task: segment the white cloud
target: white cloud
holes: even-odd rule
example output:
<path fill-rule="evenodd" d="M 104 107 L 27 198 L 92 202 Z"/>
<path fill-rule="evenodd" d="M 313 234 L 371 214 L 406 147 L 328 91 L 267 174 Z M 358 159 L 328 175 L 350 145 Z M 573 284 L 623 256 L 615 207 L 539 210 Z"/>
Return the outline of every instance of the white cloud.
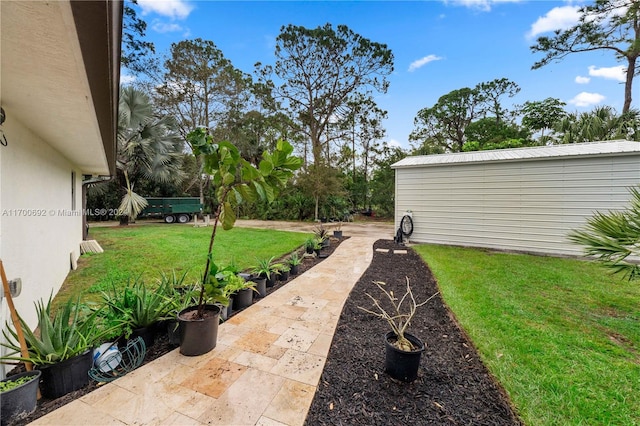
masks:
<path fill-rule="evenodd" d="M 156 21 L 152 24 L 151 28 L 155 31 L 159 33 L 165 33 L 182 31 L 183 27 L 178 24 L 174 23 L 168 23 L 157 21 Z"/>
<path fill-rule="evenodd" d="M 588 107 L 597 104 L 601 102 L 605 99 L 605 96 L 597 93 L 581 92 L 572 99 L 567 102 L 573 104 L 578 107 Z"/>
<path fill-rule="evenodd" d="M 123 85 L 128 85 L 136 81 L 136 76 L 121 74 L 120 77 L 120 84 Z"/>
<path fill-rule="evenodd" d="M 620 82 L 626 82 L 626 67 L 622 65 L 618 65 L 620 66 L 598 68 L 594 66 L 589 66 L 589 75 L 593 77 L 599 77 L 612 80 L 616 80 Z"/>
<path fill-rule="evenodd" d="M 568 6 L 556 7 L 552 9 L 544 16 L 538 18 L 536 22 L 533 23 L 530 30 L 527 34 L 527 38 L 533 38 L 540 34 L 557 30 L 565 30 L 575 25 L 579 22 L 579 6 L 572 6 Z"/>
<path fill-rule="evenodd" d="M 402 146 L 399 141 L 398 141 L 394 139 L 390 139 L 388 142 L 388 146 L 391 147 L 402 147 Z"/>
<path fill-rule="evenodd" d="M 492 6 L 493 5 L 501 3 L 517 3 L 523 0 L 444 0 L 444 4 L 450 4 L 462 6 L 483 11 L 490 11 Z"/>
<path fill-rule="evenodd" d="M 412 62 L 409 67 L 408 72 L 412 72 L 431 62 L 443 59 L 444 58 L 440 57 L 432 54 Z"/>
<path fill-rule="evenodd" d="M 589 83 L 591 79 L 588 77 L 580 76 L 576 76 L 575 78 L 575 82 L 578 84 L 587 84 Z"/>
<path fill-rule="evenodd" d="M 185 19 L 193 9 L 193 6 L 184 0 L 138 0 L 138 5 L 140 6 L 143 15 L 154 13 L 173 19 Z"/>

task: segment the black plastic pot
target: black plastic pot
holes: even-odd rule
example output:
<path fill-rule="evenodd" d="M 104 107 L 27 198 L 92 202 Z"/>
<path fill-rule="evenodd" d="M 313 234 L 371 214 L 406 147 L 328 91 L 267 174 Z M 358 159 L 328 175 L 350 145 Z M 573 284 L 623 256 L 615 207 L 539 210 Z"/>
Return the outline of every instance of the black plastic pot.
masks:
<path fill-rule="evenodd" d="M 180 325 L 178 321 L 174 319 L 169 320 L 165 321 L 167 332 L 169 344 L 177 347 L 180 343 L 180 333 L 179 331 Z"/>
<path fill-rule="evenodd" d="M 151 347 L 154 344 L 157 332 L 157 325 L 158 324 L 154 323 L 147 326 L 139 328 L 134 329 L 131 334 L 129 340 L 135 339 L 137 337 L 141 337 L 143 340 L 147 348 Z"/>
<path fill-rule="evenodd" d="M 290 275 L 290 271 L 280 271 L 278 278 L 281 281 L 286 281 L 288 280 Z"/>
<path fill-rule="evenodd" d="M 55 399 L 81 388 L 88 384 L 89 378 L 88 373 L 93 364 L 92 351 L 88 350 L 81 354 L 66 360 L 54 364 L 36 367 L 42 372 L 42 378 L 41 391 L 43 396 L 50 399 Z"/>
<path fill-rule="evenodd" d="M 293 275 L 297 275 L 299 272 L 299 264 L 295 265 L 291 265 L 290 274 Z"/>
<path fill-rule="evenodd" d="M 413 351 L 404 351 L 397 348 L 393 344 L 396 340 L 396 336 L 394 332 L 390 332 L 385 335 L 386 353 L 385 370 L 392 378 L 406 382 L 413 382 L 417 377 L 420 364 L 421 355 L 425 348 L 424 343 L 415 336 L 405 332 L 404 337 L 411 342 L 417 349 Z"/>
<path fill-rule="evenodd" d="M 37 393 L 41 371 L 39 370 L 33 370 L 14 375 L 2 380 L 2 382 L 12 381 L 24 377 L 31 377 L 30 381 L 7 391 L 0 393 L 0 424 L 3 426 L 26 416 L 35 410 L 37 402 Z"/>
<path fill-rule="evenodd" d="M 238 310 L 243 309 L 251 305 L 253 300 L 253 289 L 247 288 L 237 292 L 234 296 L 234 310 Z"/>
<path fill-rule="evenodd" d="M 180 354 L 187 356 L 195 356 L 204 354 L 214 349 L 217 342 L 217 338 L 219 321 L 220 307 L 216 305 L 204 305 L 205 315 L 203 319 L 190 319 L 188 314 L 197 310 L 197 306 L 189 307 L 179 312 L 177 318 L 180 323 Z"/>
<path fill-rule="evenodd" d="M 266 277 L 256 277 L 254 276 L 250 278 L 256 285 L 257 294 L 254 294 L 261 298 L 265 297 L 267 293 L 266 290 L 267 284 L 266 286 L 266 281 L 267 281 Z"/>
<path fill-rule="evenodd" d="M 220 306 L 220 318 L 222 321 L 226 321 L 231 315 L 233 312 L 233 297 L 229 297 L 229 303 L 227 306 L 221 305 L 217 305 Z"/>
<path fill-rule="evenodd" d="M 334 230 L 333 232 L 333 236 L 336 238 L 341 239 L 343 235 L 341 229 L 340 231 Z"/>
<path fill-rule="evenodd" d="M 268 278 L 266 278 L 266 287 L 269 288 L 273 287 L 275 285 L 276 281 L 276 276 L 275 272 L 271 272 L 270 277 Z"/>

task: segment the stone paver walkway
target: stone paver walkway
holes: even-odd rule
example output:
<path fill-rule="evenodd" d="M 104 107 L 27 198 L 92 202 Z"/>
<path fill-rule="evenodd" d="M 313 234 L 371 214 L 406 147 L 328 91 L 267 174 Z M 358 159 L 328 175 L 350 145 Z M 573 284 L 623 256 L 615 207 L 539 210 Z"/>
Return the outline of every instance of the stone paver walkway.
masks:
<path fill-rule="evenodd" d="M 373 254 L 373 243 L 379 238 L 393 238 L 386 228 L 374 230 L 375 235 L 353 236 L 342 243 L 330 257 L 261 300 L 220 325 L 216 349 L 199 357 L 182 357 L 177 349 L 123 377 L 35 421 L 34 425 L 262 425 L 302 425 L 314 395 L 343 305 L 351 289 L 370 264 Z"/>

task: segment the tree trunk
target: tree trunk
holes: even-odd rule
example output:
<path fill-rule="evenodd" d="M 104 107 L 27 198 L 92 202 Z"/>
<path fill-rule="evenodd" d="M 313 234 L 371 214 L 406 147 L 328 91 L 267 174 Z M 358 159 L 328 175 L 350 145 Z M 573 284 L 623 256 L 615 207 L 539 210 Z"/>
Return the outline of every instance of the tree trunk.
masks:
<path fill-rule="evenodd" d="M 622 114 L 626 113 L 630 110 L 632 99 L 632 88 L 633 80 L 635 72 L 635 66 L 637 57 L 633 56 L 634 57 L 627 57 L 628 64 L 626 76 L 624 102 Z"/>

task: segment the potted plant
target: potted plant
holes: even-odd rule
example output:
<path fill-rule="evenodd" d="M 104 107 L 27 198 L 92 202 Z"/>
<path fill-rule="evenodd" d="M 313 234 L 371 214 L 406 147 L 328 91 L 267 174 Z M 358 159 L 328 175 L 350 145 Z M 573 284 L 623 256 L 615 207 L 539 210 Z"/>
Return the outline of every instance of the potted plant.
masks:
<path fill-rule="evenodd" d="M 252 281 L 248 281 L 236 274 L 231 274 L 224 278 L 225 288 L 225 293 L 233 295 L 233 309 L 238 310 L 243 309 L 251 305 L 253 298 L 253 292 L 256 291 L 256 284 Z"/>
<path fill-rule="evenodd" d="M 293 275 L 297 275 L 299 272 L 299 267 L 302 262 L 302 258 L 300 258 L 297 252 L 293 252 L 290 256 L 288 260 L 288 263 L 290 267 L 290 274 Z"/>
<path fill-rule="evenodd" d="M 171 317 L 175 302 L 171 298 L 173 291 L 169 281 L 161 279 L 156 289 L 150 290 L 141 278 L 128 281 L 123 288 L 119 288 L 113 283 L 109 292 L 102 292 L 102 298 L 105 308 L 100 310 L 99 317 L 103 318 L 107 324 L 115 325 L 120 324 L 123 342 L 132 337 L 142 337 L 147 348 L 154 344 L 158 323 Z"/>
<path fill-rule="evenodd" d="M 407 289 L 404 295 L 399 299 L 395 297 L 392 291 L 385 290 L 385 282 L 373 282 L 387 298 L 392 306 L 391 312 L 387 311 L 376 298 L 367 293 L 366 294 L 372 301 L 376 311 L 361 307 L 357 308 L 387 321 L 391 329 L 385 336 L 386 353 L 385 370 L 392 378 L 406 382 L 414 381 L 417 377 L 422 353 L 425 349 L 424 343 L 417 337 L 406 331 L 418 308 L 424 305 L 440 293 L 438 291 L 421 303 L 416 303 L 408 278 L 406 278 Z"/>
<path fill-rule="evenodd" d="M 69 300 L 51 316 L 51 296 L 45 306 L 42 300 L 35 303 L 39 332 L 37 333 L 29 327 L 23 319 L 18 315 L 20 324 L 27 346 L 28 355 L 25 357 L 20 354 L 17 332 L 10 328 L 3 332 L 5 342 L 1 344 L 14 352 L 1 358 L 1 362 L 14 361 L 29 363 L 42 372 L 42 381 L 41 390 L 44 397 L 55 399 L 88 384 L 88 372 L 93 362 L 91 351 L 92 347 L 103 336 L 97 331 L 95 319 L 98 313 L 94 312 L 89 315 L 81 315 L 80 311 L 82 308 L 78 300 Z"/>
<path fill-rule="evenodd" d="M 288 264 L 279 264 L 278 269 L 278 279 L 283 282 L 288 280 L 289 278 L 290 272 L 290 268 Z"/>
<path fill-rule="evenodd" d="M 13 422 L 28 415 L 36 409 L 39 380 L 41 376 L 41 370 L 33 370 L 16 374 L 0 381 L 0 423 L 3 425 Z"/>
<path fill-rule="evenodd" d="M 314 238 L 313 241 L 313 251 L 316 255 L 318 257 L 322 257 L 321 255 L 321 251 L 323 247 L 322 240 L 318 238 Z"/>
<path fill-rule="evenodd" d="M 274 262 L 275 256 L 271 256 L 270 258 L 257 259 L 257 266 L 253 269 L 253 273 L 259 277 L 263 277 L 266 278 L 266 287 L 273 287 L 278 278 L 279 272 L 279 268 L 283 265 Z"/>
<path fill-rule="evenodd" d="M 342 221 L 338 221 L 336 225 L 333 230 L 333 236 L 336 238 L 340 239 L 343 237 L 342 232 Z"/>
<path fill-rule="evenodd" d="M 316 240 L 320 241 L 320 245 L 321 244 L 323 248 L 329 247 L 330 245 L 330 241 L 328 232 L 321 223 L 321 224 L 317 226 L 314 230 L 314 233 Z"/>
<path fill-rule="evenodd" d="M 310 237 L 305 240 L 304 244 L 305 252 L 308 254 L 313 254 L 316 246 L 316 240 L 314 237 Z"/>
<path fill-rule="evenodd" d="M 293 172 L 302 166 L 302 159 L 292 156 L 293 148 L 288 142 L 279 140 L 273 153 L 263 152 L 258 168 L 244 159 L 236 146 L 227 141 L 215 143 L 205 128 L 198 128 L 188 134 L 187 139 L 196 156 L 201 156 L 203 163 L 203 171 L 211 176 L 213 185 L 216 189 L 215 196 L 217 204 L 198 301 L 197 305 L 185 309 L 178 313 L 178 318 L 181 323 L 181 336 L 180 353 L 190 356 L 204 354 L 216 346 L 220 307 L 206 302 L 216 301 L 228 303 L 224 293 L 225 284 L 217 278 L 218 268 L 213 258 L 214 242 L 219 223 L 226 230 L 232 229 L 236 221 L 235 208 L 245 200 L 252 201 L 260 200 L 273 201 L 278 194 L 280 188 L 293 176 Z"/>

